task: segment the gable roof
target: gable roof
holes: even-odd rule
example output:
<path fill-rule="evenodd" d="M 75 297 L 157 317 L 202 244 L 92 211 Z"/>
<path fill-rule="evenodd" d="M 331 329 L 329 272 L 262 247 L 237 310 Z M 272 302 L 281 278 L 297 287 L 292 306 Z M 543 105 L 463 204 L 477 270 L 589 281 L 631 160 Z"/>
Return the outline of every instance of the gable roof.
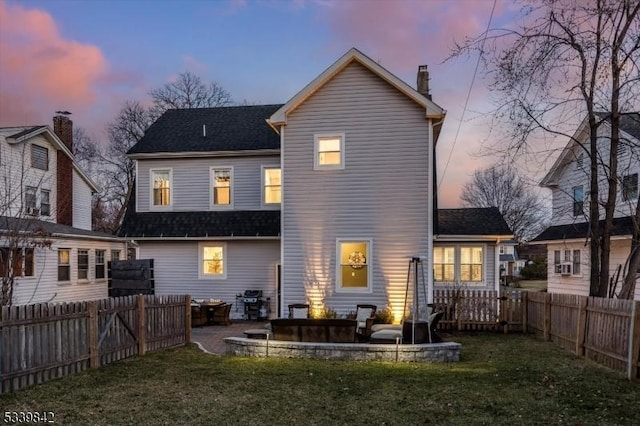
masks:
<path fill-rule="evenodd" d="M 61 151 L 71 159 L 74 168 L 91 189 L 94 192 L 99 192 L 98 186 L 77 164 L 73 155 L 66 145 L 55 133 L 48 125 L 33 125 L 29 126 L 0 127 L 0 137 L 4 137 L 9 144 L 16 144 L 24 142 L 39 135 L 43 135 L 56 149 Z"/>
<path fill-rule="evenodd" d="M 359 63 L 404 94 L 419 105 L 425 108 L 425 116 L 428 118 L 443 119 L 445 115 L 445 110 L 421 94 L 373 60 L 355 48 L 351 49 L 313 80 L 294 96 L 285 104 L 270 116 L 268 123 L 276 128 L 287 123 L 287 116 L 329 81 L 337 74 L 354 61 Z"/>
<path fill-rule="evenodd" d="M 117 236 L 102 232 L 81 229 L 70 226 L 37 219 L 0 216 L 0 234 L 5 230 L 13 231 L 30 232 L 43 231 L 49 234 L 53 237 L 64 238 L 75 238 L 99 240 L 121 240 Z"/>
<path fill-rule="evenodd" d="M 151 125 L 141 140 L 127 152 L 133 158 L 155 154 L 165 153 L 181 154 L 188 153 L 208 153 L 238 151 L 275 150 L 280 149 L 280 136 L 266 123 L 266 119 L 282 105 L 270 105 L 244 106 L 186 109 L 169 109 Z"/>
<path fill-rule="evenodd" d="M 479 236 L 494 237 L 513 238 L 513 233 L 509 228 L 497 207 L 490 207 L 488 208 L 470 208 L 448 209 L 438 209 L 438 236 L 471 236 Z"/>
<path fill-rule="evenodd" d="M 548 187 L 557 185 L 557 180 L 560 175 L 562 170 L 574 159 L 572 152 L 578 140 L 582 140 L 589 137 L 588 121 L 586 117 L 581 123 L 552 166 L 544 177 L 540 182 L 540 186 Z M 620 130 L 632 137 L 640 141 L 640 113 L 623 114 L 620 118 Z M 610 125 L 610 113 L 598 112 L 594 114 L 602 120 L 601 124 Z"/>
<path fill-rule="evenodd" d="M 578 223 L 552 226 L 546 229 L 529 243 L 536 243 L 561 240 L 586 239 L 589 234 L 589 222 Z M 632 216 L 613 218 L 613 223 L 612 236 L 630 236 L 633 232 L 633 220 Z M 600 226 L 604 226 L 604 221 L 600 220 Z"/>

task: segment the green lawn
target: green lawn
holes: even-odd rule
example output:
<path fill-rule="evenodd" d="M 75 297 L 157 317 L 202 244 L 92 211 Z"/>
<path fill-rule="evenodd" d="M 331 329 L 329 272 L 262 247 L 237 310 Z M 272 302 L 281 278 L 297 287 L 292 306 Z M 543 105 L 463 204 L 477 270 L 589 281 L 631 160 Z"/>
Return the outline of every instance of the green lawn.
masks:
<path fill-rule="evenodd" d="M 54 381 L 0 397 L 2 411 L 54 411 L 57 424 L 74 425 L 231 424 L 288 425 L 327 425 L 504 424 L 556 424 L 587 425 L 640 424 L 640 383 L 627 381 L 623 376 L 583 359 L 576 358 L 551 344 L 520 335 L 484 334 L 457 336 L 452 340 L 462 343 L 462 361 L 450 364 L 401 364 L 370 362 L 334 362 L 316 360 L 261 359 L 206 355 L 193 346 L 151 353 L 142 358 L 122 362 L 64 379 Z"/>

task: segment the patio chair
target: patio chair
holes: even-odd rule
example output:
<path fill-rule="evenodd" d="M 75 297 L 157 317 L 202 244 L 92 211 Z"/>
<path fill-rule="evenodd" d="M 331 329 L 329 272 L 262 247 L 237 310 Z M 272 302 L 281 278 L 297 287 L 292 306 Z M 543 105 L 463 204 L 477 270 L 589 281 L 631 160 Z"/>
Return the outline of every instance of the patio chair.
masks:
<path fill-rule="evenodd" d="M 377 306 L 369 304 L 357 304 L 356 309 L 357 333 L 365 339 L 368 339 L 371 334 L 372 330 L 371 330 L 374 320 L 376 312 Z"/>
<path fill-rule="evenodd" d="M 226 325 L 230 325 L 231 321 L 229 316 L 232 305 L 229 303 L 227 303 L 213 308 L 213 313 L 212 322 L 215 324 Z"/>
<path fill-rule="evenodd" d="M 310 318 L 310 304 L 288 304 L 289 314 L 288 318 L 293 319 L 299 319 Z"/>

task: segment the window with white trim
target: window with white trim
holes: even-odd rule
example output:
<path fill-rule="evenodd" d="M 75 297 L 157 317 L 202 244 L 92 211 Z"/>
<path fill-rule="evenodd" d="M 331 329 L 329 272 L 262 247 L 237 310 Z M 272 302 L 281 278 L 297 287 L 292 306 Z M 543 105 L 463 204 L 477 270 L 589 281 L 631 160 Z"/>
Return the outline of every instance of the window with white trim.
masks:
<path fill-rule="evenodd" d="M 362 292 L 369 292 L 371 289 L 371 270 L 370 266 L 371 252 L 371 240 L 337 240 L 337 291 Z"/>
<path fill-rule="evenodd" d="M 225 243 L 199 243 L 199 279 L 225 279 L 227 271 L 226 264 L 226 249 L 227 247 Z"/>
<path fill-rule="evenodd" d="M 30 277 L 34 276 L 34 249 L 30 248 L 22 249 L 10 249 L 6 247 L 0 247 L 0 277 L 8 276 L 8 266 L 12 264 L 12 270 L 11 275 L 14 277 Z"/>
<path fill-rule="evenodd" d="M 483 279 L 483 266 L 484 262 L 483 251 L 483 247 L 463 247 L 460 248 L 460 280 L 466 282 L 481 282 Z"/>
<path fill-rule="evenodd" d="M 105 250 L 97 249 L 95 251 L 95 279 L 101 279 L 105 278 Z"/>
<path fill-rule="evenodd" d="M 151 183 L 151 206 L 154 208 L 161 208 L 170 207 L 172 204 L 172 169 L 150 169 Z"/>
<path fill-rule="evenodd" d="M 213 207 L 231 207 L 233 203 L 232 197 L 233 173 L 233 168 L 229 167 L 220 168 L 216 167 L 217 168 L 211 168 L 211 184 L 212 188 L 211 199 L 211 203 Z"/>
<path fill-rule="evenodd" d="M 561 272 L 561 251 L 559 250 L 554 250 L 554 273 L 556 274 L 560 274 Z"/>
<path fill-rule="evenodd" d="M 58 281 L 70 281 L 70 249 L 60 248 L 58 251 Z"/>
<path fill-rule="evenodd" d="M 27 186 L 25 190 L 25 203 L 26 213 L 29 214 L 29 212 L 35 209 L 36 209 L 37 201 L 37 188 L 35 187 Z"/>
<path fill-rule="evenodd" d="M 89 258 L 89 251 L 85 249 L 78 249 L 77 256 L 77 262 L 78 280 L 88 280 Z"/>
<path fill-rule="evenodd" d="M 433 266 L 434 270 L 434 280 L 437 282 L 453 282 L 455 279 L 455 247 L 440 247 L 438 246 L 433 248 L 434 254 L 434 262 Z"/>
<path fill-rule="evenodd" d="M 573 215 L 574 217 L 583 215 L 584 211 L 584 194 L 583 187 L 582 185 L 576 186 L 572 188 L 573 196 Z"/>
<path fill-rule="evenodd" d="M 46 171 L 48 170 L 49 161 L 48 148 L 36 145 L 31 145 L 31 167 Z"/>
<path fill-rule="evenodd" d="M 281 169 L 278 167 L 263 167 L 263 203 L 267 205 L 280 204 L 281 202 Z"/>
<path fill-rule="evenodd" d="M 40 214 L 43 216 L 50 216 L 51 212 L 50 192 L 49 190 L 41 189 L 40 206 Z"/>
<path fill-rule="evenodd" d="M 337 133 L 333 134 L 318 134 L 314 135 L 314 170 L 329 169 L 344 169 L 345 164 L 344 163 L 345 156 L 344 149 L 345 137 L 344 133 Z"/>
<path fill-rule="evenodd" d="M 120 260 L 120 256 L 121 250 L 111 250 L 111 261 L 116 261 Z"/>
<path fill-rule="evenodd" d="M 581 275 L 580 264 L 581 266 L 581 251 L 579 250 L 573 250 L 572 274 L 573 275 Z"/>

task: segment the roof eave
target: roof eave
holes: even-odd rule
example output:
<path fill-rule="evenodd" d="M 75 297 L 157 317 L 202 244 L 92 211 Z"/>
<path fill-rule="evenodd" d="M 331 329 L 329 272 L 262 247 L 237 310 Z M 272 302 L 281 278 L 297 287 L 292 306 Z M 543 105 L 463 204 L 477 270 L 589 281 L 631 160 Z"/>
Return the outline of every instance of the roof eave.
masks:
<path fill-rule="evenodd" d="M 505 234 L 483 235 L 463 235 L 443 234 L 434 235 L 434 240 L 437 241 L 489 241 L 506 240 L 511 239 L 515 236 L 512 234 Z"/>
<path fill-rule="evenodd" d="M 230 157 L 261 156 L 280 155 L 280 149 L 254 149 L 252 150 L 238 150 L 216 151 L 198 151 L 176 152 L 162 152 L 140 153 L 135 153 L 127 154 L 128 157 L 134 160 L 141 159 L 177 158 L 206 157 Z"/>

